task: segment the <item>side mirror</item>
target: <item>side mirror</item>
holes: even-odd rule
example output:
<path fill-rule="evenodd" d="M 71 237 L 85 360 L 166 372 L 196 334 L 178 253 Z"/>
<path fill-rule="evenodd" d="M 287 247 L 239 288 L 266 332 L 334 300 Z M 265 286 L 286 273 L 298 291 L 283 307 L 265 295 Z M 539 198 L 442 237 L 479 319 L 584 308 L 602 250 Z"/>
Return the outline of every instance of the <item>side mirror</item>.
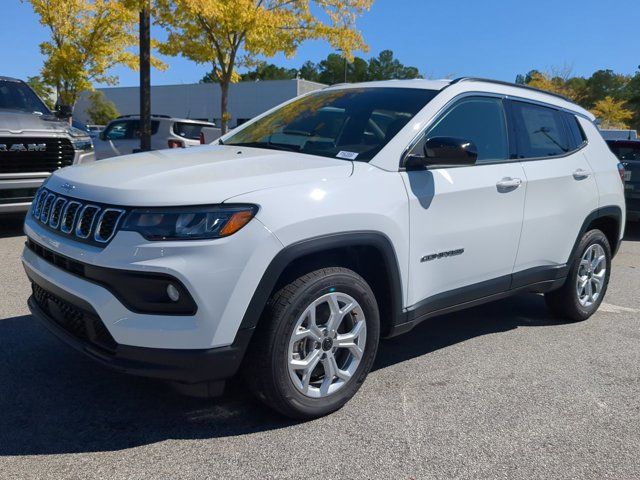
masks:
<path fill-rule="evenodd" d="M 106 139 L 106 135 L 104 130 L 99 133 L 98 137 L 101 141 L 105 141 Z"/>
<path fill-rule="evenodd" d="M 55 108 L 55 112 L 57 117 L 63 119 L 68 119 L 72 117 L 73 111 L 73 107 L 70 105 L 61 104 L 57 104 Z"/>
<path fill-rule="evenodd" d="M 407 157 L 405 164 L 406 169 L 433 168 L 440 168 L 466 166 L 470 166 L 475 164 L 477 160 L 478 154 L 476 145 L 471 141 L 463 139 L 451 137 L 433 137 L 426 140 L 424 146 L 424 156 L 411 155 Z"/>

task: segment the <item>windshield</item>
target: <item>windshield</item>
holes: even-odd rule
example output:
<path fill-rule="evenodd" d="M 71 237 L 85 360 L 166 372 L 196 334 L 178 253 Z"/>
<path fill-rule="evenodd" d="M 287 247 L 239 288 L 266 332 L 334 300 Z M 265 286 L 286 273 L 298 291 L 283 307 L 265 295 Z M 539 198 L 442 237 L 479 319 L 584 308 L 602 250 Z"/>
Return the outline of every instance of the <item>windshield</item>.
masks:
<path fill-rule="evenodd" d="M 4 80 L 0 80 L 0 109 L 19 110 L 33 113 L 38 112 L 44 114 L 50 114 L 49 110 L 40 99 L 25 83 L 18 81 Z"/>
<path fill-rule="evenodd" d="M 251 123 L 246 127 L 224 140 L 224 145 L 247 146 L 284 150 L 350 160 L 369 161 L 439 92 L 434 90 L 401 88 L 370 88 L 324 90 L 298 99 Z"/>

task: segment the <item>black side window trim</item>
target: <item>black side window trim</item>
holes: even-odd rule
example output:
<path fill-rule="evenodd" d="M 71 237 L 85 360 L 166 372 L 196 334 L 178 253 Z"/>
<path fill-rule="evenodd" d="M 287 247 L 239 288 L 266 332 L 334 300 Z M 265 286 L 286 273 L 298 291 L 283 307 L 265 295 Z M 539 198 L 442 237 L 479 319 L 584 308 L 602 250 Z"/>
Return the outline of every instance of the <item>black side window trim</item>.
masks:
<path fill-rule="evenodd" d="M 573 136 L 567 122 L 566 115 L 576 116 L 575 114 L 561 108 L 549 104 L 545 104 L 535 101 L 528 101 L 525 99 L 519 99 L 505 98 L 504 101 L 508 106 L 507 110 L 509 119 L 509 123 L 513 129 L 513 135 L 515 138 L 517 134 L 516 130 L 518 122 L 514 114 L 513 103 L 524 103 L 554 110 L 560 113 L 562 120 L 562 127 L 566 138 L 570 140 Z M 563 158 L 574 154 L 584 148 L 588 143 L 588 139 L 581 126 L 578 122 L 578 126 L 585 139 L 576 148 L 570 149 L 566 152 L 556 155 L 552 155 L 541 157 L 529 157 L 519 158 L 518 146 L 516 142 L 512 156 L 518 162 L 545 160 Z"/>
<path fill-rule="evenodd" d="M 589 138 L 584 129 L 577 119 L 581 117 L 592 123 L 589 118 L 583 115 L 564 108 L 536 100 L 532 100 L 528 98 L 497 93 L 478 91 L 470 91 L 459 94 L 448 101 L 427 123 L 422 129 L 409 143 L 405 148 L 400 156 L 399 167 L 400 172 L 405 171 L 404 163 L 407 156 L 417 144 L 421 141 L 424 134 L 434 123 L 454 105 L 460 101 L 470 97 L 491 98 L 497 98 L 502 100 L 503 105 L 506 117 L 510 159 L 497 162 L 485 163 L 479 164 L 474 166 L 479 166 L 529 161 L 545 160 L 557 158 L 563 158 L 567 156 L 572 155 L 586 147 L 589 143 Z M 550 108 L 575 117 L 578 126 L 584 139 L 582 143 L 576 148 L 560 155 L 552 156 L 519 159 L 517 152 L 516 134 L 514 117 L 512 107 L 512 102 L 520 102 Z M 460 167 L 450 167 L 453 168 L 462 168 Z"/>

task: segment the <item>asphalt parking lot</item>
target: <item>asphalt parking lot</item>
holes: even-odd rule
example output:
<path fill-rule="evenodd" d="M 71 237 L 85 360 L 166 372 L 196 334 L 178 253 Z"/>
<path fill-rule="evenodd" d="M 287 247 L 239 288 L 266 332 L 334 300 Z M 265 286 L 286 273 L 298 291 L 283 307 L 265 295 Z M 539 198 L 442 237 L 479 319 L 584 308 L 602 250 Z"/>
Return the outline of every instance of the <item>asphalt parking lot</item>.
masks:
<path fill-rule="evenodd" d="M 24 241 L 19 218 L 1 217 L 0 226 L 0 478 L 371 478 L 638 479 L 640 470 L 640 226 L 628 228 L 627 240 L 616 258 L 609 291 L 601 310 L 586 323 L 556 324 L 549 318 L 540 295 L 525 295 L 428 321 L 407 335 L 383 343 L 373 372 L 356 397 L 342 410 L 326 418 L 302 424 L 283 419 L 252 399 L 239 384 L 231 384 L 223 398 L 207 400 L 182 397 L 161 383 L 124 376 L 102 368 L 62 344 L 31 318 L 25 303 L 30 290 L 18 258 Z"/>

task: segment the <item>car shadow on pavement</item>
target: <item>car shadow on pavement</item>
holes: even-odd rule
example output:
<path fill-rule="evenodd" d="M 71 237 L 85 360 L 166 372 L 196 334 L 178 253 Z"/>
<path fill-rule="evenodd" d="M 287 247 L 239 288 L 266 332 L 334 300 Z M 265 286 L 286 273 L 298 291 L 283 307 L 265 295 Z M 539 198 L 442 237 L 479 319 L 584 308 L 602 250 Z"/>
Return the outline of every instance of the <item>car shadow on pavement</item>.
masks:
<path fill-rule="evenodd" d="M 8 214 L 0 215 L 0 238 L 19 236 L 23 235 L 24 214 Z"/>
<path fill-rule="evenodd" d="M 403 335 L 381 342 L 373 370 L 381 369 L 479 336 L 507 331 L 520 327 L 530 327 L 558 325 L 558 321 L 553 319 L 547 309 L 542 295 L 524 294 L 451 314 L 430 318 L 416 326 L 409 334 Z"/>
<path fill-rule="evenodd" d="M 238 381 L 232 382 L 223 396 L 216 399 L 200 399 L 181 396 L 163 383 L 124 375 L 106 369 L 58 342 L 30 315 L 0 320 L 0 455 L 32 455 L 108 451 L 114 451 L 171 439 L 200 439 L 232 436 L 287 427 L 295 423 L 276 414 L 252 398 Z M 551 325 L 540 295 L 524 295 L 466 311 L 428 320 L 415 328 L 411 334 L 382 342 L 374 369 L 381 369 L 475 337 L 525 326 Z M 514 316 L 513 311 L 519 311 L 522 316 Z"/>

